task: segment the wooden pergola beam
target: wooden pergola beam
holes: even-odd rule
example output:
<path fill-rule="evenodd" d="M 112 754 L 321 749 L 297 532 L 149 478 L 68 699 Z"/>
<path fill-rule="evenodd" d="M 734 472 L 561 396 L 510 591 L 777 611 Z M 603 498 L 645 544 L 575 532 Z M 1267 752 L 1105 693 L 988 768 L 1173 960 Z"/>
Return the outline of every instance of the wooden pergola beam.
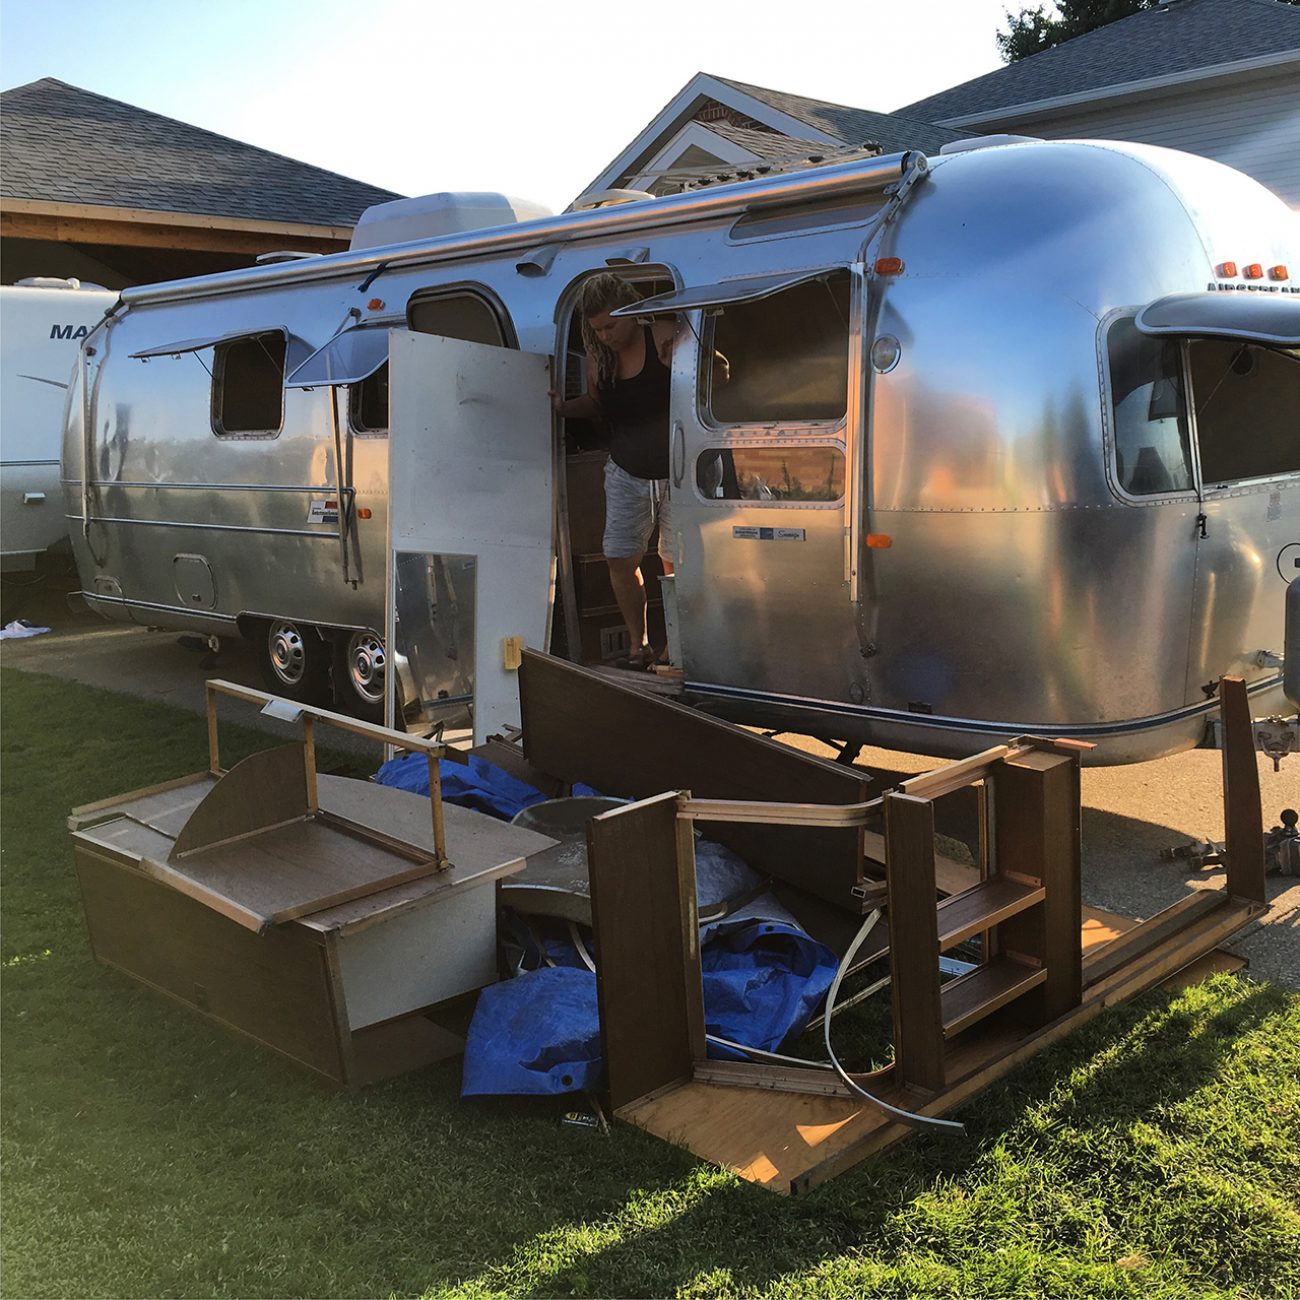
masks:
<path fill-rule="evenodd" d="M 7 198 L 0 207 L 0 237 L 45 240 L 71 243 L 177 249 L 251 255 L 282 248 L 325 253 L 347 248 L 352 227 L 301 223 L 261 221 L 200 214 L 166 212 Z"/>

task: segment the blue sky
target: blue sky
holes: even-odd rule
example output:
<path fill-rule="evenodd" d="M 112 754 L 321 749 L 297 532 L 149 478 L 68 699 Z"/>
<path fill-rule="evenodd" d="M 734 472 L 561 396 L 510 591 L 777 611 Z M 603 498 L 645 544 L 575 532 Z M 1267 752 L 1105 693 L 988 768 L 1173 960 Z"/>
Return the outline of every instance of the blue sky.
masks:
<path fill-rule="evenodd" d="M 493 188 L 562 208 L 698 70 L 883 112 L 1000 66 L 993 36 L 1005 22 L 1006 0 L 862 0 L 849 4 L 747 1 L 744 25 L 729 17 L 730 5 L 693 0 L 618 5 L 576 0 L 547 7 L 523 0 L 350 0 L 0 0 L 0 83 L 6 88 L 50 76 L 400 192 Z"/>

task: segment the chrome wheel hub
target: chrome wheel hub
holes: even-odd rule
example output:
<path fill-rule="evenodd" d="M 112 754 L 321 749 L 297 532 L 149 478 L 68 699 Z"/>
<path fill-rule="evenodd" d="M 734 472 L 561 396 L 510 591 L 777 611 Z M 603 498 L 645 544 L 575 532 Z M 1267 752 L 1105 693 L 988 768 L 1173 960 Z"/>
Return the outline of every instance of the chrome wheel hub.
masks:
<path fill-rule="evenodd" d="M 293 623 L 278 622 L 271 625 L 268 635 L 268 650 L 270 662 L 276 677 L 287 685 L 294 686 L 302 681 L 306 667 L 307 655 L 303 634 Z"/>
<path fill-rule="evenodd" d="M 377 704 L 383 702 L 386 676 L 386 651 L 382 640 L 375 632 L 354 633 L 349 643 L 347 659 L 350 681 L 353 689 L 357 696 L 368 703 Z"/>

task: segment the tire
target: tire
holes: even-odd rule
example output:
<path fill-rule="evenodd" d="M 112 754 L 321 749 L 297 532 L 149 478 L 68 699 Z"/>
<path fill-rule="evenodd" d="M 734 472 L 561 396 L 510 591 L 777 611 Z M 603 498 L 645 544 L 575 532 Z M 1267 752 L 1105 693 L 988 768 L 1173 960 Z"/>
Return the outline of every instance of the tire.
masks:
<path fill-rule="evenodd" d="M 383 638 L 371 629 L 362 631 L 337 633 L 333 643 L 333 685 L 335 706 L 338 710 L 365 721 L 382 724 L 384 719 L 385 689 L 390 666 Z"/>
<path fill-rule="evenodd" d="M 273 694 L 302 703 L 326 706 L 330 701 L 330 645 L 312 625 L 283 620 L 273 620 L 259 625 L 256 643 L 261 671 L 268 690 Z"/>

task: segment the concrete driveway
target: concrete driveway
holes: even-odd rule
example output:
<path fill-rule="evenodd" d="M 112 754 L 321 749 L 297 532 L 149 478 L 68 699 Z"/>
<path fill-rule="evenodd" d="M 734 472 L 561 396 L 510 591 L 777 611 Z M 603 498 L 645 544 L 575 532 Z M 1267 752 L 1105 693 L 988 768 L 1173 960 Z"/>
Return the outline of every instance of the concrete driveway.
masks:
<path fill-rule="evenodd" d="M 1198 886 L 1222 884 L 1221 873 L 1190 870 L 1185 862 L 1161 862 L 1160 849 L 1194 840 L 1222 838 L 1224 831 L 1219 753 L 1201 750 L 1127 767 L 1083 770 L 1084 902 L 1137 918 L 1146 918 Z M 236 639 L 225 641 L 215 657 L 199 642 L 176 634 L 105 623 L 89 613 L 71 611 L 54 583 L 48 590 L 33 592 L 25 613 L 17 613 L 9 592 L 4 616 L 47 620 L 52 632 L 29 640 L 0 642 L 0 664 L 203 711 L 205 678 L 222 677 L 253 686 L 262 686 L 250 646 Z M 1254 975 L 1300 990 L 1300 878 L 1268 876 L 1271 913 L 1228 946 L 1249 960 Z M 1265 829 L 1276 824 L 1283 807 L 1300 807 L 1300 756 L 1293 756 L 1275 773 L 1271 761 L 1257 755 Z M 941 760 L 880 750 L 863 750 L 860 765 L 903 772 L 923 771 Z M 223 715 L 276 732 L 278 727 L 247 707 L 223 709 Z M 832 752 L 817 742 L 788 737 L 801 748 L 824 755 Z"/>

